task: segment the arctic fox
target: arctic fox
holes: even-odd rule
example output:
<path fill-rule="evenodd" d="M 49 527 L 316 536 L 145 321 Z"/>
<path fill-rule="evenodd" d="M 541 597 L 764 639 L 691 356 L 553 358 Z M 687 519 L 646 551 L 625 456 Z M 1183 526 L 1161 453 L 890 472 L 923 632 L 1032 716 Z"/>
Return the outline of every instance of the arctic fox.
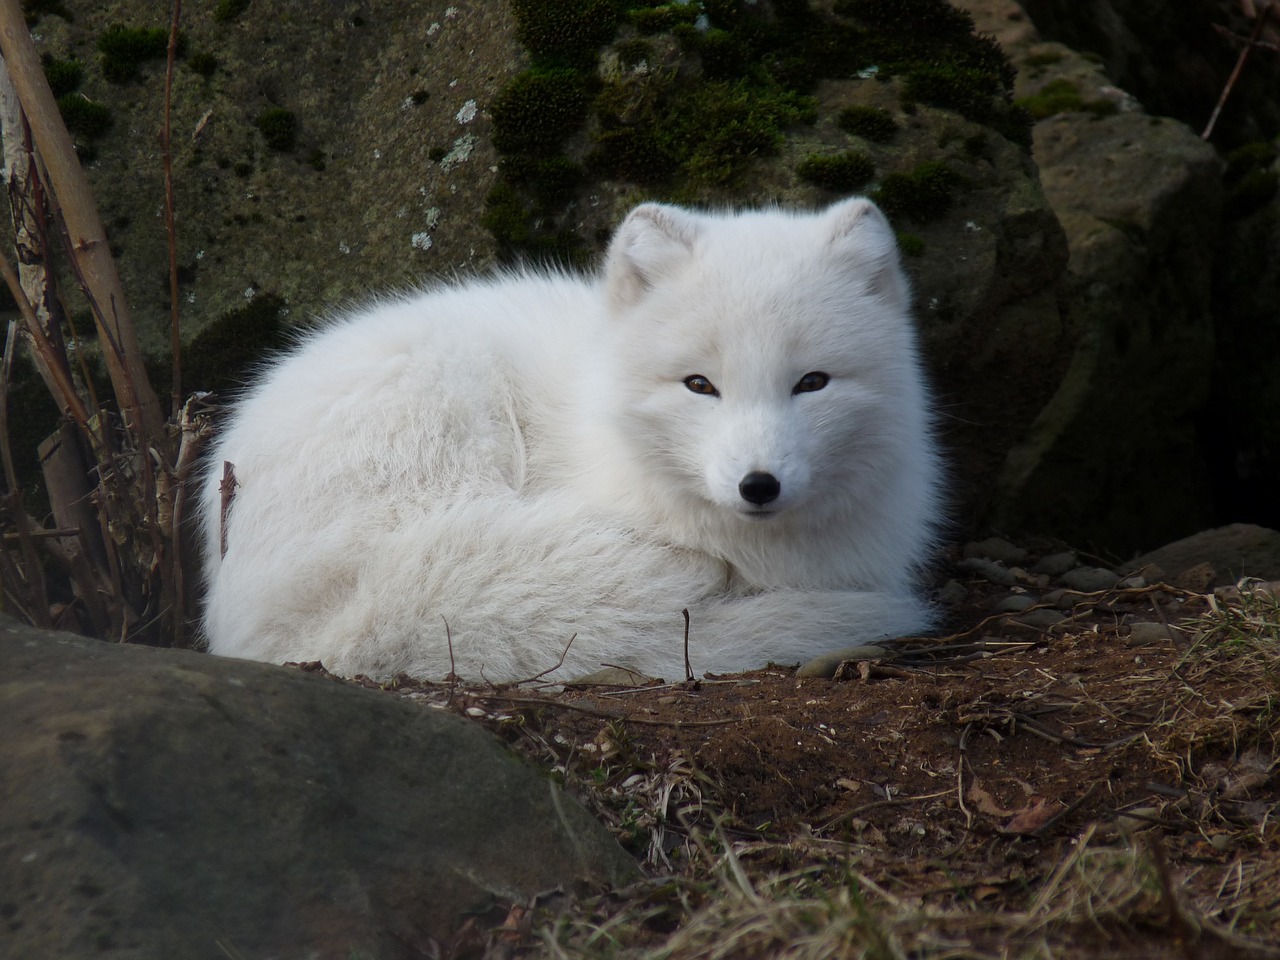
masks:
<path fill-rule="evenodd" d="M 689 656 L 695 671 L 727 672 L 802 661 L 838 647 L 925 630 L 932 617 L 913 585 L 936 531 L 939 473 L 928 398 L 893 231 L 874 203 L 855 197 L 813 214 L 767 210 L 709 214 L 649 202 L 634 209 L 619 227 L 597 278 L 526 270 L 375 303 L 312 333 L 239 400 L 209 459 L 200 500 L 208 586 L 205 628 L 211 653 L 278 662 L 320 660 L 336 674 L 443 676 L 512 681 L 564 663 L 551 678 L 565 680 L 611 663 L 669 679 L 684 678 L 684 608 L 690 612 Z M 222 483 L 229 462 L 235 486 Z"/>

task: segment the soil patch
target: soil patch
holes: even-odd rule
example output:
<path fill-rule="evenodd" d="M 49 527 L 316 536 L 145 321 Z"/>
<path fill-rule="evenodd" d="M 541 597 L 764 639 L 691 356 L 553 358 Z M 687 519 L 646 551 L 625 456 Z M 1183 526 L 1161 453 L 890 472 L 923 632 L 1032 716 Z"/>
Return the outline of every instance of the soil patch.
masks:
<path fill-rule="evenodd" d="M 789 944 L 830 931 L 837 917 L 858 917 L 846 946 L 802 955 L 1053 956 L 1067 946 L 1072 957 L 1280 956 L 1280 860 L 1277 690 L 1280 605 L 1266 590 L 1204 594 L 1160 583 L 1062 595 L 1017 613 L 990 614 L 1010 590 L 973 577 L 949 637 L 901 641 L 886 658 L 845 663 L 832 679 L 800 679 L 790 667 L 649 686 L 539 689 L 534 685 L 475 688 L 401 678 L 382 687 L 397 695 L 471 716 L 560 777 L 606 822 L 656 879 L 646 888 L 564 913 L 521 905 L 528 940 L 513 936 L 505 913 L 508 949 L 541 952 L 550 936 L 562 954 L 593 955 L 592 937 L 607 926 L 613 950 L 662 949 L 673 956 L 782 956 L 789 947 L 756 931 L 740 944 L 725 939 L 741 918 L 708 915 L 739 899 L 757 926 L 767 903 L 786 913 Z M 471 948 L 454 944 L 456 956 L 485 942 L 473 919 Z M 867 952 L 867 937 L 882 937 L 886 952 Z M 531 934 L 552 915 L 557 934 Z"/>

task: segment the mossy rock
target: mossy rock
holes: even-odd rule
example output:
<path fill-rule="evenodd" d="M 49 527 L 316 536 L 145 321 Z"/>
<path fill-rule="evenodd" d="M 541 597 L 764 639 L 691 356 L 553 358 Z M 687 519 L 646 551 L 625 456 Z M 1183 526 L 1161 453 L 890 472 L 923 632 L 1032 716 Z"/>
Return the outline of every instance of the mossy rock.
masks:
<path fill-rule="evenodd" d="M 298 120 L 293 112 L 283 108 L 271 108 L 259 114 L 255 120 L 255 125 L 262 135 L 267 146 L 276 152 L 287 152 L 293 149 L 296 144 L 298 129 Z"/>
<path fill-rule="evenodd" d="M 797 166 L 797 175 L 802 179 L 828 190 L 839 192 L 851 192 L 863 186 L 875 176 L 875 162 L 866 154 L 855 151 L 847 151 L 833 156 L 810 155 Z"/>
<path fill-rule="evenodd" d="M 587 116 L 590 99 L 587 78 L 577 70 L 566 68 L 534 68 L 521 73 L 496 97 L 489 109 L 493 118 L 495 145 L 501 153 L 550 152 L 581 127 Z"/>
<path fill-rule="evenodd" d="M 229 311 L 208 325 L 184 348 L 182 357 L 184 390 L 188 393 L 194 390 L 220 391 L 242 386 L 253 366 L 265 356 L 284 347 L 289 340 L 284 320 L 288 306 L 279 295 L 269 292 L 256 294 L 245 306 Z M 169 376 L 162 374 L 156 377 L 167 388 Z"/>
<path fill-rule="evenodd" d="M 147 61 L 166 57 L 170 32 L 162 28 L 143 28 L 115 25 L 108 28 L 98 39 L 97 46 L 101 54 L 103 74 L 112 83 L 124 83 L 137 78 L 139 65 Z"/>
<path fill-rule="evenodd" d="M 941 162 L 927 162 L 906 173 L 893 173 L 883 178 L 873 197 L 890 218 L 906 217 L 921 222 L 933 221 L 945 214 L 952 205 L 957 189 L 964 180 L 950 168 Z"/>
<path fill-rule="evenodd" d="M 852 105 L 841 110 L 836 119 L 837 125 L 846 132 L 870 141 L 884 143 L 890 141 L 898 130 L 898 124 L 887 110 L 881 108 L 863 105 Z"/>
<path fill-rule="evenodd" d="M 1114 101 L 1104 98 L 1085 99 L 1075 83 L 1063 76 L 1049 82 L 1035 95 L 1018 99 L 1017 105 L 1028 112 L 1036 120 L 1045 119 L 1058 114 L 1070 112 L 1086 112 L 1101 116 L 1117 113 L 1118 107 Z"/>
<path fill-rule="evenodd" d="M 592 63 L 600 46 L 611 40 L 616 32 L 618 20 L 618 4 L 611 0 L 512 0 L 511 7 L 517 23 L 517 35 L 537 63 L 550 66 L 563 65 L 578 67 Z"/>

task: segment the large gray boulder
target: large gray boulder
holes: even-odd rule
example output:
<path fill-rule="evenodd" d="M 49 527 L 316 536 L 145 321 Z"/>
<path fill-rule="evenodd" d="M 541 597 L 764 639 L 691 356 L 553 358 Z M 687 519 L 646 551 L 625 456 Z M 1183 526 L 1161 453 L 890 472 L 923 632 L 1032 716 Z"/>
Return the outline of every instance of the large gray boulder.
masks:
<path fill-rule="evenodd" d="M 555 783 L 511 755 L 487 732 L 454 716 L 297 671 L 187 652 L 118 645 L 25 627 L 0 617 L 0 956 L 128 960 L 243 957 L 374 958 L 414 957 L 450 935 L 465 913 L 558 887 L 568 891 L 629 881 L 638 869 L 597 822 Z"/>

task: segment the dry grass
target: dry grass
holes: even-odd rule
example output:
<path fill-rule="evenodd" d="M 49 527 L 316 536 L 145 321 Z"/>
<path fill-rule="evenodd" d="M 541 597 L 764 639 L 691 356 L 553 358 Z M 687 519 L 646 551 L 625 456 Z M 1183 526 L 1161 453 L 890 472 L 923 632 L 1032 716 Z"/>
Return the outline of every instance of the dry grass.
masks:
<path fill-rule="evenodd" d="M 1280 958 L 1280 826 L 1276 821 L 1276 771 L 1280 742 L 1280 600 L 1266 591 L 1244 589 L 1201 598 L 1179 625 L 1190 642 L 1164 655 L 1120 653 L 1115 662 L 1130 663 L 1132 679 L 1108 677 L 1109 685 L 1079 685 L 1079 702 L 1066 711 L 1082 727 L 1084 714 L 1140 729 L 1120 747 L 1085 749 L 1059 736 L 1055 763 L 1067 766 L 1099 752 L 1158 777 L 1140 802 L 1096 796 L 1074 816 L 1017 836 L 951 793 L 954 821 L 964 811 L 972 828 L 938 834 L 949 842 L 905 856 L 894 824 L 930 819 L 918 803 L 915 818 L 901 816 L 926 794 L 861 804 L 862 814 L 836 822 L 824 817 L 798 817 L 766 835 L 750 831 L 735 814 L 731 788 L 672 742 L 678 724 L 704 724 L 709 742 L 725 735 L 708 720 L 652 718 L 635 727 L 638 696 L 584 698 L 570 691 L 544 700 L 511 697 L 509 691 L 468 691 L 459 703 L 509 706 L 484 718 L 515 746 L 561 777 L 644 863 L 652 878 L 631 889 L 580 902 L 557 897 L 530 907 L 520 942 L 495 935 L 472 955 L 645 960 L 724 960 L 854 958 L 877 960 L 1104 958 Z M 948 674 L 940 682 L 961 688 L 970 706 L 1000 699 Z M 667 702 L 697 699 L 690 686 L 675 685 L 654 695 Z M 625 718 L 607 716 L 618 702 L 631 711 Z M 1057 669 L 1041 659 L 1027 674 Z M 969 714 L 959 710 L 951 722 L 963 727 Z M 799 726 L 795 715 L 770 717 Z"/>

